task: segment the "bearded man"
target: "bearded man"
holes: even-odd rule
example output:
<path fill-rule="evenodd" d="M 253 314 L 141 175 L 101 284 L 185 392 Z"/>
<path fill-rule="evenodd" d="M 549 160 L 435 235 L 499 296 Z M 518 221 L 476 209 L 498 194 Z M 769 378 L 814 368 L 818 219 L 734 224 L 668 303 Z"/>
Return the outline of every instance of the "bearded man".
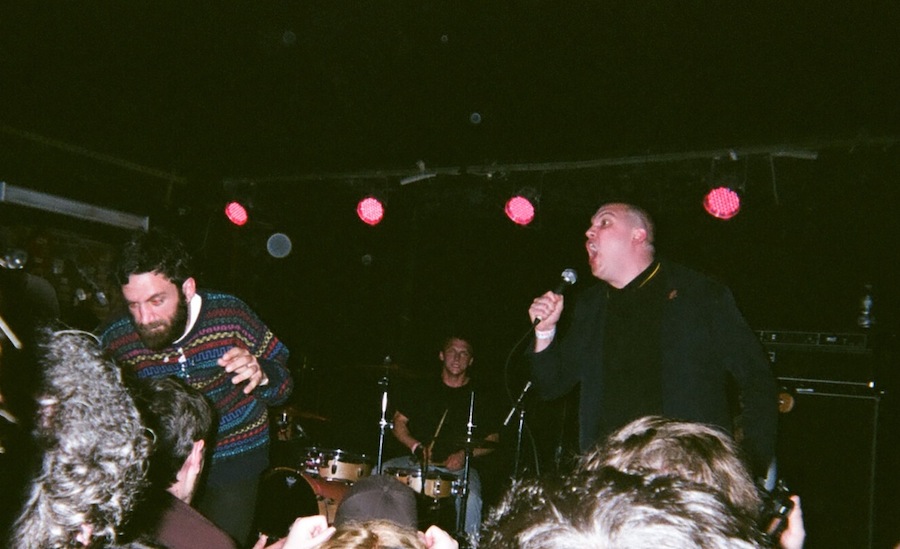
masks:
<path fill-rule="evenodd" d="M 158 230 L 136 234 L 122 250 L 115 273 L 128 311 L 124 312 L 101 331 L 103 345 L 120 366 L 133 372 L 139 378 L 158 378 L 176 376 L 205 395 L 217 412 L 218 426 L 208 477 L 199 492 L 198 509 L 242 545 L 249 539 L 261 473 L 267 468 L 269 435 L 267 406 L 283 403 L 292 391 L 292 380 L 285 366 L 290 352 L 285 346 L 244 302 L 229 294 L 199 290 L 191 272 L 191 258 L 183 243 L 173 236 Z"/>

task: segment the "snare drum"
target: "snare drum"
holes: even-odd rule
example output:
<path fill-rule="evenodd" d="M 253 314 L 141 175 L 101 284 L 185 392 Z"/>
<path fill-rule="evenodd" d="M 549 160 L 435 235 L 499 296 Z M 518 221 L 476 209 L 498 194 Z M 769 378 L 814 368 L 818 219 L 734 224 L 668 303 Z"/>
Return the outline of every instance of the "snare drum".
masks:
<path fill-rule="evenodd" d="M 424 487 L 422 481 L 422 472 L 420 468 L 386 468 L 383 473 L 392 476 L 393 476 L 403 483 L 409 486 L 417 493 L 436 499 L 446 498 L 455 495 L 453 488 L 456 477 L 448 473 L 432 470 L 426 473 Z"/>
<path fill-rule="evenodd" d="M 394 477 L 399 480 L 402 484 L 407 485 L 409 484 L 409 478 L 410 474 L 414 469 L 401 468 L 397 467 L 387 467 L 383 469 L 383 474 Z"/>
<path fill-rule="evenodd" d="M 322 449 L 312 458 L 318 475 L 324 479 L 353 482 L 370 475 L 372 466 L 365 456 L 351 453 L 340 450 Z"/>
<path fill-rule="evenodd" d="M 337 508 L 351 486 L 349 482 L 327 480 L 292 468 L 278 467 L 266 472 L 260 484 L 256 514 L 257 530 L 272 537 L 285 537 L 294 520 L 299 517 L 317 514 L 325 516 L 329 524 L 333 522 Z"/>

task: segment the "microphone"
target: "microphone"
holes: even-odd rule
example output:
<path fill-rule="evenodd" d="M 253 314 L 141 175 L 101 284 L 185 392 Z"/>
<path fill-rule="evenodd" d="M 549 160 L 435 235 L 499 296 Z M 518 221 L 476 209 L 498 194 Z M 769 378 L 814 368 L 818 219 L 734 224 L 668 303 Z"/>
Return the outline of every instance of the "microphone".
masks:
<path fill-rule="evenodd" d="M 552 292 L 558 295 L 562 295 L 567 288 L 575 284 L 577 280 L 577 273 L 574 269 L 568 268 L 561 273 L 561 279 Z"/>
<path fill-rule="evenodd" d="M 574 269 L 568 268 L 561 273 L 561 279 L 557 285 L 552 291 L 554 293 L 558 295 L 562 295 L 568 287 L 574 285 L 577 280 L 577 273 Z M 543 320 L 539 317 L 536 317 L 532 323 L 532 328 L 536 326 Z"/>

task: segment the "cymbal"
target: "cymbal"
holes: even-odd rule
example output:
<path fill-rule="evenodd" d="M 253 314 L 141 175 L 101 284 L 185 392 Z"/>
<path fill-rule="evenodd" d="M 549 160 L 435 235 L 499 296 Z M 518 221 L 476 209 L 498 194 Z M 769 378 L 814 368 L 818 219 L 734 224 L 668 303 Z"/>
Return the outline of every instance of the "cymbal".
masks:
<path fill-rule="evenodd" d="M 303 410 L 294 405 L 289 405 L 291 404 L 273 408 L 273 417 L 278 417 L 282 415 L 282 413 L 286 414 L 288 418 L 295 419 L 307 419 L 317 421 L 327 421 L 327 418 L 315 412 Z"/>
<path fill-rule="evenodd" d="M 405 369 L 398 364 L 394 363 L 388 363 L 386 364 L 358 364 L 349 366 L 349 368 L 354 369 L 367 370 L 390 371 L 400 371 Z"/>
<path fill-rule="evenodd" d="M 494 449 L 500 445 L 497 441 L 482 439 L 475 439 L 468 441 L 465 439 L 453 439 L 450 444 L 454 447 L 462 449 Z"/>
<path fill-rule="evenodd" d="M 296 415 L 297 418 L 304 419 L 308 419 L 318 421 L 328 421 L 328 418 L 320 415 L 313 412 L 305 411 L 299 411 Z"/>
<path fill-rule="evenodd" d="M 387 364 L 360 364 L 345 366 L 344 369 L 363 373 L 379 375 L 390 375 L 405 378 L 416 379 L 429 377 L 430 373 L 412 369 L 393 363 Z"/>

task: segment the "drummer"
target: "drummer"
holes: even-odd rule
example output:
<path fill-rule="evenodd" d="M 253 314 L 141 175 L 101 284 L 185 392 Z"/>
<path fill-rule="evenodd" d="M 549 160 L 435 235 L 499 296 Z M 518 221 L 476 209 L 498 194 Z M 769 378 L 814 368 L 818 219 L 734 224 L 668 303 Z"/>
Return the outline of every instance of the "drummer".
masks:
<path fill-rule="evenodd" d="M 499 438 L 500 420 L 493 397 L 468 374 L 474 360 L 473 347 L 467 338 L 452 336 L 445 339 L 438 356 L 442 364 L 440 377 L 398 393 L 394 399 L 393 433 L 397 440 L 409 449 L 410 454 L 385 461 L 386 468 L 414 468 L 428 462 L 430 471 L 438 471 L 460 479 L 464 478 L 466 448 L 471 449 L 473 458 L 491 453 Z M 466 501 L 465 530 L 466 534 L 477 534 L 481 521 L 482 506 L 481 481 L 477 471 L 470 466 L 468 474 L 468 497 Z M 473 423 L 477 426 L 467 441 L 469 418 L 473 392 L 474 396 Z M 461 504 L 461 498 L 457 498 L 457 514 Z"/>

